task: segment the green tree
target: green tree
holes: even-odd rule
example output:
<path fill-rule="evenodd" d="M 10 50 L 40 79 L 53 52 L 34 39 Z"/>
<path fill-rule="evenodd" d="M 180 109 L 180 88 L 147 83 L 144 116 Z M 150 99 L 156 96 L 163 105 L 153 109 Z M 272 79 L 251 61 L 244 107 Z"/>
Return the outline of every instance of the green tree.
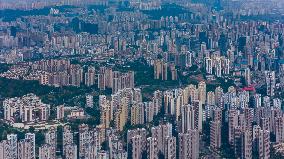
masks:
<path fill-rule="evenodd" d="M 35 143 L 37 147 L 38 147 L 45 143 L 45 136 L 43 132 L 41 131 L 37 132 L 35 134 Z"/>

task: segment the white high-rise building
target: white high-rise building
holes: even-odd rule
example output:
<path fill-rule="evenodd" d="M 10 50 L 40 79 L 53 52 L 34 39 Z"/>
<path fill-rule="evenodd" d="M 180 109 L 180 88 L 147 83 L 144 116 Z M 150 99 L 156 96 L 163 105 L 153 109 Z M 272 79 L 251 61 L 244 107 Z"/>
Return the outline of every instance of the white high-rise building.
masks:
<path fill-rule="evenodd" d="M 222 63 L 220 58 L 219 57 L 215 59 L 215 75 L 218 77 L 222 77 Z"/>
<path fill-rule="evenodd" d="M 77 145 L 75 144 L 67 144 L 69 145 L 65 145 L 65 155 L 64 153 L 65 159 L 77 159 Z"/>
<path fill-rule="evenodd" d="M 93 96 L 91 95 L 87 95 L 86 98 L 86 106 L 92 108 L 93 108 L 94 104 Z"/>
<path fill-rule="evenodd" d="M 276 94 L 274 93 L 276 81 L 275 76 L 275 72 L 273 71 L 266 71 L 265 74 L 266 79 L 267 93 L 268 96 L 273 96 Z"/>
<path fill-rule="evenodd" d="M 34 155 L 32 142 L 28 139 L 23 139 L 19 141 L 18 144 L 18 159 L 35 159 L 35 156 L 32 155 Z"/>
<path fill-rule="evenodd" d="M 66 151 L 66 147 L 72 145 L 73 143 L 73 134 L 71 130 L 71 127 L 69 125 L 65 125 L 63 129 L 63 155 L 65 155 L 67 150 Z"/>
<path fill-rule="evenodd" d="M 195 118 L 194 116 L 195 112 L 194 108 L 190 105 L 184 105 L 183 107 L 182 105 L 181 114 L 182 114 L 181 117 L 181 131 L 182 133 L 186 133 L 189 130 L 191 130 L 195 128 Z"/>
<path fill-rule="evenodd" d="M 207 96 L 206 91 L 206 83 L 204 81 L 200 81 L 202 82 L 199 82 L 198 87 L 198 93 L 199 91 L 198 96 L 200 98 L 198 98 L 201 105 L 205 104 L 206 100 L 206 94 Z"/>
<path fill-rule="evenodd" d="M 54 158 L 53 153 L 53 147 L 49 144 L 43 144 L 43 145 L 39 147 L 39 159 L 49 159 Z"/>
<path fill-rule="evenodd" d="M 35 138 L 35 134 L 33 133 L 26 133 L 25 135 L 25 139 L 28 140 L 29 140 L 30 144 L 31 148 L 30 146 L 31 152 L 31 156 L 36 156 L 35 149 L 35 141 L 36 143 Z"/>
<path fill-rule="evenodd" d="M 54 127 L 50 127 L 48 131 L 45 135 L 45 143 L 48 144 L 49 154 L 50 157 L 52 158 L 56 158 L 56 153 L 57 141 L 57 137 L 56 128 Z"/>
<path fill-rule="evenodd" d="M 244 76 L 247 83 L 247 85 L 251 85 L 251 73 L 250 68 L 246 68 L 245 71 L 245 72 Z"/>
<path fill-rule="evenodd" d="M 18 157 L 17 148 L 17 135 L 15 134 L 8 134 L 7 137 L 7 142 L 8 146 L 7 144 L 8 149 L 7 150 L 3 150 L 7 152 L 8 153 L 3 156 L 7 156 L 7 158 L 16 159 Z"/>
<path fill-rule="evenodd" d="M 212 59 L 210 57 L 206 57 L 205 59 L 205 63 L 206 73 L 211 74 L 213 73 L 213 68 Z"/>

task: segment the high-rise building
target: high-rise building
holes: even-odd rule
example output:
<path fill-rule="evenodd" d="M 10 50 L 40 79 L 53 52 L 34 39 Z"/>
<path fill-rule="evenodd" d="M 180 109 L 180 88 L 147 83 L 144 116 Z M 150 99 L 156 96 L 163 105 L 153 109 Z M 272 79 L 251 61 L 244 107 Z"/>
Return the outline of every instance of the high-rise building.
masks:
<path fill-rule="evenodd" d="M 172 137 L 172 133 L 173 127 L 171 123 L 166 123 L 161 125 L 162 127 L 162 137 L 163 135 L 162 140 L 162 146 L 164 146 L 168 137 Z M 165 153 L 164 149 L 162 149 L 162 153 L 164 154 Z"/>
<path fill-rule="evenodd" d="M 82 81 L 83 81 L 83 70 L 80 65 L 71 65 L 70 68 L 70 85 L 73 86 L 79 87 L 80 86 Z"/>
<path fill-rule="evenodd" d="M 105 86 L 108 88 L 112 88 L 113 86 L 113 72 L 112 68 L 106 68 L 104 73 L 105 75 Z"/>
<path fill-rule="evenodd" d="M 154 63 L 154 79 L 168 80 L 168 75 L 167 77 L 168 71 L 168 64 L 161 60 L 156 60 Z"/>
<path fill-rule="evenodd" d="M 156 159 L 158 159 L 158 156 L 159 152 L 157 139 L 152 137 L 148 137 L 150 138 L 147 138 L 147 158 Z"/>
<path fill-rule="evenodd" d="M 67 144 L 69 145 L 65 145 L 65 155 L 64 153 L 65 159 L 77 159 L 77 145 L 75 144 Z"/>
<path fill-rule="evenodd" d="M 26 134 L 24 139 L 22 139 L 18 142 L 17 149 L 18 158 L 21 159 L 34 159 L 36 158 L 35 153 L 35 141 L 34 134 L 30 133 Z"/>
<path fill-rule="evenodd" d="M 182 133 L 186 133 L 189 130 L 191 130 L 195 128 L 195 118 L 194 116 L 195 112 L 194 108 L 190 105 L 184 105 L 183 107 L 182 105 L 181 114 L 181 131 Z"/>
<path fill-rule="evenodd" d="M 213 69 L 212 59 L 208 57 L 206 57 L 205 60 L 205 65 L 206 73 L 211 74 L 213 74 L 213 70 L 212 67 Z"/>
<path fill-rule="evenodd" d="M 16 114 L 18 113 L 21 121 L 26 123 L 40 121 L 47 121 L 49 117 L 50 113 L 50 105 L 48 104 L 44 104 L 39 97 L 33 94 L 28 94 L 20 98 L 19 97 L 11 98 L 7 99 L 3 101 L 4 113 L 4 119 L 7 121 L 11 122 L 15 122 Z"/>
<path fill-rule="evenodd" d="M 110 86 L 108 83 L 108 86 L 106 80 L 110 80 L 105 76 L 108 76 L 109 78 L 109 74 L 107 74 L 106 69 L 105 67 L 100 67 L 100 70 L 98 76 L 98 88 L 101 90 L 105 90 L 106 88 L 106 86 L 110 88 L 112 88 L 112 83 Z M 112 77 L 112 73 L 111 71 L 111 75 Z"/>
<path fill-rule="evenodd" d="M 270 135 L 269 131 L 265 130 L 262 130 L 260 126 L 256 125 L 253 128 L 253 137 L 254 145 L 253 145 L 258 153 L 259 154 L 259 158 L 270 158 Z"/>
<path fill-rule="evenodd" d="M 222 58 L 222 70 L 224 75 L 229 75 L 230 73 L 230 63 L 231 63 L 230 59 L 226 58 Z"/>
<path fill-rule="evenodd" d="M 215 75 L 218 77 L 222 77 L 222 61 L 220 57 L 216 57 L 215 62 Z"/>
<path fill-rule="evenodd" d="M 210 147 L 214 148 L 215 149 L 219 149 L 221 146 L 221 122 L 219 121 L 212 121 L 210 124 Z"/>
<path fill-rule="evenodd" d="M 276 81 L 275 76 L 275 72 L 273 71 L 268 71 L 266 72 L 265 73 L 266 81 L 267 95 L 269 96 L 273 96 L 276 94 L 274 93 Z"/>
<path fill-rule="evenodd" d="M 252 158 L 252 138 L 251 131 L 249 130 L 241 130 L 243 129 L 239 126 L 236 126 L 234 132 L 234 143 L 235 157 L 240 158 Z"/>
<path fill-rule="evenodd" d="M 170 67 L 171 76 L 171 80 L 177 80 L 178 77 L 177 72 L 177 68 L 176 70 L 175 65 L 171 64 Z"/>
<path fill-rule="evenodd" d="M 281 117 L 276 117 L 276 121 L 275 124 L 276 130 L 275 134 L 276 140 L 277 143 L 281 143 L 284 142 L 284 118 L 283 116 Z"/>
<path fill-rule="evenodd" d="M 167 138 L 172 136 L 172 124 L 168 123 L 164 123 L 166 124 L 161 124 L 157 126 L 151 128 L 152 139 L 153 138 L 155 138 L 157 141 L 157 147 L 158 151 L 162 153 L 163 155 L 165 152 L 165 146 Z"/>
<path fill-rule="evenodd" d="M 192 102 L 192 105 L 194 109 L 194 115 L 195 129 L 199 130 L 201 133 L 202 131 L 203 115 L 203 110 L 202 103 L 198 100 L 196 100 Z"/>
<path fill-rule="evenodd" d="M 161 125 L 154 127 L 151 128 L 152 139 L 153 138 L 155 138 L 157 143 L 157 147 L 158 151 L 162 151 L 163 149 L 163 130 Z"/>
<path fill-rule="evenodd" d="M 109 159 L 110 157 L 108 151 L 100 150 L 102 151 L 99 151 L 96 158 L 99 159 Z"/>
<path fill-rule="evenodd" d="M 216 108 L 212 110 L 212 120 L 214 121 L 218 121 L 222 122 L 222 110 L 220 108 Z"/>
<path fill-rule="evenodd" d="M 70 150 L 70 147 L 72 150 L 73 138 L 73 134 L 71 128 L 71 126 L 67 125 L 65 125 L 63 129 L 63 142 L 62 140 L 63 144 L 62 143 L 63 149 L 62 147 L 63 151 L 63 156 L 68 155 L 66 154 L 67 152 L 65 151 L 69 151 L 67 149 L 68 145 Z M 77 147 L 76 148 L 77 150 Z"/>
<path fill-rule="evenodd" d="M 127 88 L 134 88 L 135 84 L 134 86 L 134 72 L 132 71 L 126 72 L 128 73 L 124 73 L 117 71 L 113 71 L 112 74 L 113 72 L 112 77 L 113 75 L 112 81 L 113 79 L 112 84 L 112 93 L 116 93 L 120 90 Z"/>
<path fill-rule="evenodd" d="M 97 137 L 96 135 L 93 135 L 97 133 L 96 132 L 92 130 L 89 130 L 88 126 L 83 124 L 79 126 L 79 157 L 86 158 L 95 158 L 95 157 L 97 154 L 98 149 L 96 141 Z M 64 154 L 67 158 L 67 156 L 71 157 L 74 156 L 74 151 L 72 154 L 71 150 L 77 149 L 77 146 L 73 144 L 67 144 L 64 146 L 65 152 Z"/>
<path fill-rule="evenodd" d="M 35 138 L 35 134 L 33 133 L 26 133 L 25 135 L 25 139 L 28 140 L 29 140 L 31 148 L 30 146 L 30 150 L 31 156 L 36 156 L 36 149 L 35 142 L 36 142 Z"/>
<path fill-rule="evenodd" d="M 215 91 L 215 101 L 217 106 L 221 108 L 222 108 L 222 103 L 223 103 L 222 99 L 223 101 L 222 95 L 223 97 L 223 90 L 220 86 L 216 88 Z"/>
<path fill-rule="evenodd" d="M 101 99 L 100 97 L 100 102 L 99 100 L 101 111 L 100 122 L 104 129 L 105 128 L 109 128 L 110 123 L 112 114 L 111 109 L 111 104 L 109 100 L 105 100 L 101 105 Z"/>
<path fill-rule="evenodd" d="M 56 128 L 54 127 L 50 127 L 48 131 L 45 135 L 45 143 L 48 144 L 49 153 L 48 153 L 50 158 L 56 158 L 56 151 L 57 141 L 57 137 Z"/>
<path fill-rule="evenodd" d="M 206 53 L 207 49 L 206 43 L 204 42 L 203 41 L 200 45 L 200 52 L 198 54 L 198 59 L 201 60 L 203 59 Z"/>
<path fill-rule="evenodd" d="M 216 104 L 215 99 L 215 93 L 211 91 L 210 91 L 208 92 L 207 93 L 207 103 L 210 107 L 211 106 Z"/>
<path fill-rule="evenodd" d="M 200 81 L 202 82 L 199 82 L 198 87 L 198 93 L 199 91 L 198 95 L 200 103 L 200 104 L 204 105 L 202 104 L 205 104 L 206 100 L 206 83 L 204 81 Z"/>
<path fill-rule="evenodd" d="M 94 85 L 95 83 L 95 75 L 96 77 L 95 72 L 95 68 L 93 67 L 88 67 L 88 69 L 86 73 L 85 74 L 85 85 L 89 87 Z"/>
<path fill-rule="evenodd" d="M 270 125 L 271 127 L 270 122 L 270 118 L 268 117 L 264 117 L 260 119 L 260 126 L 262 129 L 263 130 L 270 131 L 268 132 L 272 131 L 269 129 L 271 128 Z"/>
<path fill-rule="evenodd" d="M 0 158 L 3 159 L 8 158 L 9 153 L 9 149 L 8 142 L 7 140 L 2 140 L 0 143 Z"/>
<path fill-rule="evenodd" d="M 58 120 L 62 120 L 64 117 L 64 105 L 60 105 L 56 107 L 56 119 Z"/>
<path fill-rule="evenodd" d="M 34 155 L 32 141 L 28 139 L 23 139 L 19 141 L 18 144 L 18 159 L 35 159 L 35 156 Z"/>
<path fill-rule="evenodd" d="M 255 94 L 254 97 L 254 108 L 257 108 L 262 106 L 262 101 L 261 94 Z"/>
<path fill-rule="evenodd" d="M 229 142 L 232 146 L 234 142 L 234 130 L 237 125 L 238 127 L 238 115 L 236 110 L 229 110 L 228 120 L 228 124 L 229 130 L 228 129 L 229 133 Z"/>
<path fill-rule="evenodd" d="M 244 74 L 244 75 L 246 82 L 247 85 L 251 85 L 251 73 L 250 68 L 246 68 Z"/>
<path fill-rule="evenodd" d="M 131 125 L 142 124 L 144 124 L 144 115 L 145 117 L 144 113 L 145 115 L 144 110 L 145 110 L 144 108 L 144 104 L 141 102 L 137 103 L 134 103 L 131 108 Z"/>
<path fill-rule="evenodd" d="M 89 133 L 89 127 L 87 125 L 83 124 L 79 126 L 79 157 L 82 158 L 87 157 L 88 155 L 88 147 L 91 141 L 90 142 L 91 138 L 91 137 Z"/>
<path fill-rule="evenodd" d="M 127 99 L 129 98 L 123 97 L 121 100 L 121 102 L 118 109 L 115 113 L 115 122 L 116 128 L 120 131 L 122 131 L 127 121 L 128 117 L 128 108 L 130 104 L 129 105 L 130 101 Z"/>
<path fill-rule="evenodd" d="M 47 159 L 54 158 L 53 154 L 53 150 L 51 149 L 53 149 L 51 145 L 49 144 L 43 144 L 43 145 L 39 147 L 39 159 Z"/>
<path fill-rule="evenodd" d="M 86 98 L 86 106 L 92 108 L 93 108 L 94 104 L 93 96 L 91 95 L 87 95 Z"/>
<path fill-rule="evenodd" d="M 147 133 L 146 129 L 142 128 L 143 129 L 138 128 L 137 129 L 129 130 L 128 129 L 127 136 L 127 144 L 131 143 L 131 141 L 134 136 L 139 136 L 143 139 L 141 139 L 142 143 L 142 148 L 141 146 L 142 151 L 146 150 L 146 144 L 147 146 L 146 141 L 147 141 L 146 137 Z M 129 151 L 129 148 L 128 149 Z"/>
<path fill-rule="evenodd" d="M 154 121 L 153 120 L 155 113 L 154 115 L 155 112 L 154 103 L 150 101 L 151 102 L 144 102 L 145 114 L 145 121 L 148 122 Z"/>
<path fill-rule="evenodd" d="M 181 133 L 177 136 L 179 136 L 179 158 L 185 158 L 198 159 L 199 157 L 199 131 L 197 130 L 190 130 L 186 132 L 188 133 Z"/>
<path fill-rule="evenodd" d="M 163 144 L 164 148 L 164 153 L 165 159 L 176 159 L 176 137 L 170 136 L 172 137 L 168 136 L 165 139 L 165 143 Z"/>
<path fill-rule="evenodd" d="M 160 112 L 162 105 L 163 96 L 163 92 L 158 90 L 157 89 L 154 93 L 153 99 L 152 100 L 154 108 L 154 115 L 156 115 Z"/>
<path fill-rule="evenodd" d="M 132 158 L 135 159 L 141 159 L 142 157 L 142 151 L 143 153 L 142 145 L 143 147 L 142 143 L 143 144 L 142 136 L 138 135 L 136 135 L 131 138 L 132 150 Z M 128 153 L 130 153 L 129 151 Z"/>

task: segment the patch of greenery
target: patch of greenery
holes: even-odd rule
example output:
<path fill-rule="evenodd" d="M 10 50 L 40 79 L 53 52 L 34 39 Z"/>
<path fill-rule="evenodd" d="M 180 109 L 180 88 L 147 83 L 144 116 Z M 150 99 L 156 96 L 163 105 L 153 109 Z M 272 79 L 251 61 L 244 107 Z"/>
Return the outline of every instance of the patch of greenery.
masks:
<path fill-rule="evenodd" d="M 5 72 L 9 70 L 9 65 L 7 64 L 0 64 L 0 73 L 1 73 Z"/>
<path fill-rule="evenodd" d="M 213 119 L 208 119 L 204 122 L 203 123 L 203 132 L 204 136 L 203 134 L 203 139 L 205 142 L 206 146 L 210 146 L 210 124 L 212 120 Z"/>
<path fill-rule="evenodd" d="M 89 5 L 88 8 L 88 10 L 91 10 L 89 11 L 94 10 L 98 12 L 103 13 L 105 12 L 105 10 L 109 7 L 102 5 Z"/>
<path fill-rule="evenodd" d="M 54 87 L 50 86 L 40 85 L 38 81 L 15 80 L 13 80 L 15 79 L 0 78 L 0 96 L 4 98 L 15 97 L 20 97 L 29 93 L 33 93 L 41 97 L 41 98 L 44 103 L 48 103 L 54 105 L 58 105 L 63 104 L 81 106 L 83 107 L 85 104 L 85 95 L 90 93 L 94 93 L 95 97 L 99 95 L 100 94 L 110 94 L 109 90 L 105 91 L 98 91 L 97 87 L 96 86 L 92 87 L 84 87 L 86 86 L 78 87 L 67 86 L 63 87 Z M 98 97 L 93 100 L 98 101 Z"/>
<path fill-rule="evenodd" d="M 48 86 L 46 86 L 40 85 L 38 81 L 32 81 L 16 80 L 12 79 L 0 78 L 0 89 L 1 87 L 0 93 L 1 97 L 19 97 L 25 95 L 29 93 L 33 93 L 40 96 L 46 94 L 55 89 Z"/>
<path fill-rule="evenodd" d="M 0 18 L 3 18 L 3 21 L 9 22 L 10 21 L 14 21 L 18 18 L 25 16 L 29 16 L 42 15 L 48 15 L 49 13 L 50 8 L 44 8 L 42 9 L 25 10 L 15 10 L 9 9 L 1 10 L 0 13 Z"/>

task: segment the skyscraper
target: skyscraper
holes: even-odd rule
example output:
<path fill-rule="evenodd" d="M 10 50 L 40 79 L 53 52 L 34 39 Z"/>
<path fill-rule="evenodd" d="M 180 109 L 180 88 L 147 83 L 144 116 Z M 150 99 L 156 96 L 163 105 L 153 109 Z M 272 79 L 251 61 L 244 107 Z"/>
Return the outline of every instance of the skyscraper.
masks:
<path fill-rule="evenodd" d="M 36 154 L 36 147 L 35 142 L 36 142 L 35 138 L 35 134 L 33 133 L 26 133 L 25 135 L 25 139 L 28 140 L 29 140 L 31 148 L 30 146 L 30 150 L 31 156 L 34 156 L 35 158 Z"/>
<path fill-rule="evenodd" d="M 273 71 L 269 71 L 265 72 L 266 82 L 267 94 L 268 96 L 272 96 L 276 95 L 274 93 L 276 81 L 275 76 L 275 72 Z"/>
<path fill-rule="evenodd" d="M 170 136 L 172 137 L 168 136 L 165 138 L 164 149 L 164 153 L 165 159 L 176 159 L 176 137 Z"/>
<path fill-rule="evenodd" d="M 210 124 L 210 147 L 214 148 L 215 149 L 219 149 L 221 146 L 221 122 L 219 121 L 212 121 Z"/>
<path fill-rule="evenodd" d="M 147 138 L 147 158 L 154 159 L 158 159 L 158 154 L 159 152 L 157 139 L 152 137 L 148 137 L 150 138 Z"/>
<path fill-rule="evenodd" d="M 186 133 L 179 133 L 179 158 L 185 158 L 198 159 L 199 157 L 199 132 L 196 130 L 190 130 Z"/>
<path fill-rule="evenodd" d="M 198 91 L 199 93 L 198 94 L 199 100 L 202 105 L 205 104 L 206 98 L 206 83 L 204 81 L 200 81 L 202 82 L 199 82 L 198 87 Z"/>
<path fill-rule="evenodd" d="M 186 133 L 189 130 L 195 129 L 195 118 L 194 116 L 195 112 L 194 108 L 190 105 L 184 105 L 183 107 L 182 105 L 181 114 L 181 131 L 182 133 Z"/>
<path fill-rule="evenodd" d="M 143 143 L 142 138 L 140 135 L 136 135 L 134 136 L 133 136 L 131 140 L 132 148 L 132 158 L 135 159 L 141 159 L 142 157 L 142 151 L 143 153 L 142 145 L 142 141 Z M 154 148 L 153 146 L 152 148 Z"/>
<path fill-rule="evenodd" d="M 88 86 L 89 87 L 94 85 L 95 83 L 95 68 L 93 67 L 88 67 L 88 69 L 86 73 L 85 74 L 85 81 L 84 81 L 86 86 Z"/>
<path fill-rule="evenodd" d="M 57 141 L 57 137 L 56 128 L 54 127 L 50 127 L 48 131 L 45 135 L 45 143 L 49 145 L 44 148 L 47 148 L 48 146 L 49 152 L 49 157 L 52 158 L 56 158 L 56 151 Z"/>
<path fill-rule="evenodd" d="M 270 135 L 269 131 L 265 130 L 262 130 L 260 126 L 256 125 L 253 128 L 253 137 L 254 145 L 253 145 L 258 153 L 259 154 L 259 158 L 270 158 Z"/>
<path fill-rule="evenodd" d="M 144 124 L 144 118 L 145 114 L 144 109 L 145 111 L 144 106 L 145 105 L 141 102 L 137 103 L 134 103 L 131 108 L 131 125 L 142 124 Z"/>
<path fill-rule="evenodd" d="M 86 106 L 92 108 L 93 108 L 94 104 L 93 96 L 91 95 L 87 95 L 86 98 Z"/>
<path fill-rule="evenodd" d="M 67 154 L 68 156 L 67 151 L 69 151 L 69 149 L 73 149 L 73 145 L 72 147 L 73 141 L 73 134 L 71 130 L 71 127 L 69 125 L 65 125 L 63 128 L 63 145 L 62 143 L 63 149 L 62 147 L 63 151 L 63 156 L 67 156 Z M 76 148 L 77 150 L 77 147 Z"/>

